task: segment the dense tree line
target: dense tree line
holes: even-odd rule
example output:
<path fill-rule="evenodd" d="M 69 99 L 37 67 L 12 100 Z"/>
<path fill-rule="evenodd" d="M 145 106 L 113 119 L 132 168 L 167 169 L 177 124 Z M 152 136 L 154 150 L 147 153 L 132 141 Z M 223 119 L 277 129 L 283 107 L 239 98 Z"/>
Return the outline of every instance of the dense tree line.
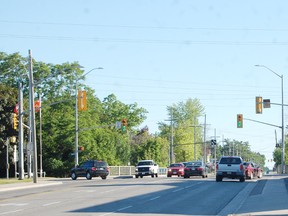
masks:
<path fill-rule="evenodd" d="M 79 146 L 84 146 L 84 151 L 79 152 L 79 163 L 87 159 L 99 159 L 107 161 L 109 165 L 135 165 L 139 159 L 153 159 L 161 166 L 166 166 L 172 162 L 190 161 L 195 159 L 199 160 L 203 159 L 203 152 L 210 154 L 213 149 L 208 145 L 207 150 L 202 143 L 204 139 L 203 128 L 198 119 L 204 114 L 204 108 L 198 99 L 192 99 L 167 106 L 167 114 L 172 121 L 159 122 L 159 133 L 153 134 L 149 133 L 149 127 L 139 128 L 146 118 L 147 110 L 136 103 L 126 104 L 118 100 L 115 94 L 108 95 L 102 101 L 98 98 L 93 89 L 81 83 L 85 78 L 84 73 L 78 62 L 58 64 L 45 63 L 33 60 L 34 87 L 36 100 L 41 97 L 41 127 L 43 169 L 49 176 L 68 176 L 70 169 L 74 166 L 75 136 L 75 110 L 76 80 L 78 80 L 78 89 L 86 90 L 88 110 L 79 112 Z M 0 52 L 0 138 L 0 153 L 1 157 L 0 166 L 1 177 L 5 177 L 7 141 L 10 137 L 17 136 L 18 132 L 12 128 L 12 116 L 14 108 L 18 100 L 18 92 L 17 88 L 19 83 L 23 83 L 24 105 L 24 123 L 28 125 L 29 96 L 28 89 L 28 60 L 17 53 L 11 54 Z M 264 156 L 250 151 L 249 144 L 232 141 L 234 146 L 242 146 L 241 154 L 249 159 L 254 159 L 264 164 Z M 115 127 L 115 123 L 124 118 L 128 120 L 128 129 L 124 134 L 120 129 Z M 231 146 L 231 141 L 226 140 L 226 145 L 217 149 L 218 156 L 228 151 L 227 146 Z M 37 136 L 37 146 L 39 146 L 40 115 L 36 112 Z M 17 145 L 17 141 L 9 146 L 9 162 L 13 161 L 13 145 Z M 24 136 L 24 145 L 26 150 L 28 145 L 28 131 L 25 127 Z M 173 126 L 173 157 L 170 161 L 171 145 L 171 130 Z M 196 148 L 192 147 L 194 142 L 198 142 Z M 13 177 L 13 165 L 10 170 Z"/>

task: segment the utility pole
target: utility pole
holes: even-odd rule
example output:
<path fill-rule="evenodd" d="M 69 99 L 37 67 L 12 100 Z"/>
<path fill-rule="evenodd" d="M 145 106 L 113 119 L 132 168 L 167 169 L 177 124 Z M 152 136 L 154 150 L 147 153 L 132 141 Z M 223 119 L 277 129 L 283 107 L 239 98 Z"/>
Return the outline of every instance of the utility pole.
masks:
<path fill-rule="evenodd" d="M 204 122 L 204 162 L 206 165 L 207 159 L 207 155 L 205 154 L 207 154 L 206 139 L 206 115 L 205 113 Z"/>
<path fill-rule="evenodd" d="M 170 144 L 171 142 L 170 147 L 170 163 L 173 163 L 173 159 L 174 151 L 173 147 L 174 143 L 173 142 L 174 138 L 173 131 L 173 111 L 171 108 L 171 117 L 170 121 L 171 129 L 171 140 Z"/>
<path fill-rule="evenodd" d="M 217 158 L 216 153 L 217 141 L 215 146 L 214 144 L 214 156 L 215 170 L 215 174 L 216 172 L 216 160 Z M 216 127 L 214 130 L 214 138 L 216 141 Z"/>
<path fill-rule="evenodd" d="M 37 150 L 36 135 L 35 118 L 34 99 L 34 84 L 33 73 L 32 54 L 31 50 L 29 50 L 29 90 L 31 94 L 30 102 L 31 114 L 31 125 L 30 127 L 32 136 L 33 152 L 33 182 L 36 183 L 37 183 L 37 170 L 38 172 L 37 165 Z"/>
<path fill-rule="evenodd" d="M 19 130 L 18 137 L 19 145 L 18 143 L 19 155 L 19 180 L 23 180 L 24 178 L 24 159 L 23 140 L 23 90 L 22 83 L 20 80 L 18 83 L 18 107 L 19 105 L 18 111 L 18 115 L 19 119 L 18 128 Z"/>
<path fill-rule="evenodd" d="M 40 164 L 39 162 L 40 168 L 40 178 L 42 178 L 43 172 L 43 168 L 42 163 L 43 159 L 42 150 L 42 110 L 41 105 L 42 103 L 41 98 L 41 94 L 40 92 L 39 97 L 40 104 L 39 111 L 40 125 L 39 134 L 40 140 L 39 138 L 40 145 L 39 154 Z"/>
<path fill-rule="evenodd" d="M 177 120 L 173 118 L 173 110 L 171 107 L 171 118 L 167 120 L 164 121 L 170 121 L 171 133 L 170 143 L 169 154 L 169 164 L 173 163 L 174 149 L 173 151 L 174 141 L 174 134 L 173 125 L 173 121 Z"/>
<path fill-rule="evenodd" d="M 194 129 L 194 159 L 195 161 L 197 157 L 196 152 L 197 154 L 196 150 L 197 152 L 196 145 L 196 127 L 201 127 L 201 125 L 196 125 L 196 116 L 194 116 L 194 125 L 190 126 L 191 127 L 195 128 Z"/>

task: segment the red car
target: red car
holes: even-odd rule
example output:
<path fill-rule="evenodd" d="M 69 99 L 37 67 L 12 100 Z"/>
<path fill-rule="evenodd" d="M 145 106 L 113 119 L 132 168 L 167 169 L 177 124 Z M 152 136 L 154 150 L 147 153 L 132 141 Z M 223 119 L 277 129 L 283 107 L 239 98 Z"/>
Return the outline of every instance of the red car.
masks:
<path fill-rule="evenodd" d="M 167 173 L 167 177 L 171 177 L 171 176 L 175 175 L 179 177 L 181 176 L 182 178 L 184 175 L 184 164 L 182 163 L 175 163 L 171 164 L 168 168 Z"/>
<path fill-rule="evenodd" d="M 245 175 L 246 179 L 261 178 L 263 174 L 263 170 L 254 163 L 252 162 L 244 162 L 243 164 L 245 171 Z"/>

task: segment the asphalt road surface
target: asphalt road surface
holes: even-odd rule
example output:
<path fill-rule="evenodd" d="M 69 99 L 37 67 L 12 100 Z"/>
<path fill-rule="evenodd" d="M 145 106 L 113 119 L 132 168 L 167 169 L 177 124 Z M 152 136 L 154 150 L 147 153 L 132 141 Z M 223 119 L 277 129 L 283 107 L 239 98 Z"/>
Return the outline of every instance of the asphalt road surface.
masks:
<path fill-rule="evenodd" d="M 232 214 L 238 211 L 247 197 L 247 194 L 253 192 L 252 189 L 257 193 L 257 187 L 261 191 L 261 183 L 258 187 L 257 179 L 240 182 L 237 180 L 225 180 L 222 182 L 216 182 L 214 178 L 203 179 L 199 177 L 193 177 L 189 179 L 174 177 L 170 178 L 162 177 L 157 178 L 146 177 L 139 179 L 132 178 L 122 179 L 117 179 L 109 178 L 105 180 L 98 178 L 93 178 L 91 181 L 84 178 L 79 178 L 75 181 L 68 179 L 61 179 L 63 184 L 37 188 L 33 188 L 9 191 L 0 193 L 0 215 L 41 215 L 46 216 L 69 215 L 93 215 L 97 216 L 112 215 L 135 215 L 139 216 L 144 215 L 170 216 L 175 215 L 225 215 Z"/>

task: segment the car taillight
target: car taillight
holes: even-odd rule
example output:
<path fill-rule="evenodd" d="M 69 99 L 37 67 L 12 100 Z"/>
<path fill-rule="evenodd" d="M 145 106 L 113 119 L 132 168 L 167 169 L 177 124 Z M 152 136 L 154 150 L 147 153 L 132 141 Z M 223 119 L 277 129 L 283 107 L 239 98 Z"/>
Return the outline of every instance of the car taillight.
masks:
<path fill-rule="evenodd" d="M 240 164 L 240 170 L 243 170 L 243 164 Z"/>
<path fill-rule="evenodd" d="M 197 168 L 198 171 L 202 171 L 204 169 L 200 167 Z"/>
<path fill-rule="evenodd" d="M 181 171 L 179 172 L 183 171 L 183 168 L 182 168 L 178 170 Z"/>
<path fill-rule="evenodd" d="M 98 169 L 96 167 L 92 167 L 91 169 L 92 171 L 96 171 Z"/>

